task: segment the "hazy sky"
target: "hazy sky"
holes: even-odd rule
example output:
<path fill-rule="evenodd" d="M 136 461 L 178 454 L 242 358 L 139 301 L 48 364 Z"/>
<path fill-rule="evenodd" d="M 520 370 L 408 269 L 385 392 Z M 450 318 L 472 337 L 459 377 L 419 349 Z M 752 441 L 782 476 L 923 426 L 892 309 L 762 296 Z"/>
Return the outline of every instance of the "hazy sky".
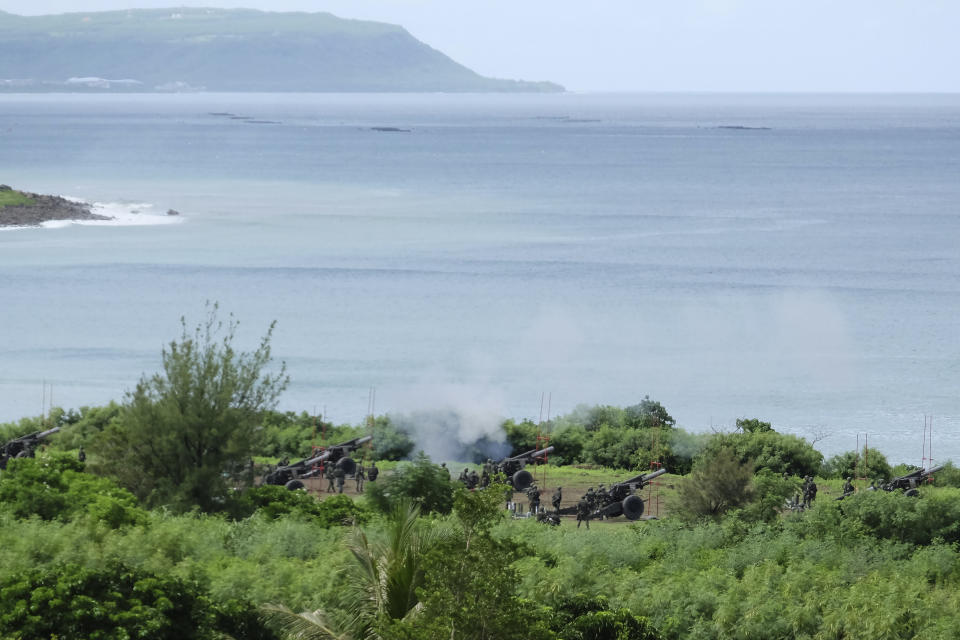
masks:
<path fill-rule="evenodd" d="M 960 0 L 594 0 L 298 0 L 248 0 L 241 2 L 210 0 L 0 0 L 0 9 L 13 13 L 32 14 L 145 7 L 184 6 L 248 7 L 269 10 L 328 11 L 343 17 L 377 20 L 404 25 L 413 35 L 486 76 L 558 81 L 572 90 L 592 91 L 960 91 Z"/>

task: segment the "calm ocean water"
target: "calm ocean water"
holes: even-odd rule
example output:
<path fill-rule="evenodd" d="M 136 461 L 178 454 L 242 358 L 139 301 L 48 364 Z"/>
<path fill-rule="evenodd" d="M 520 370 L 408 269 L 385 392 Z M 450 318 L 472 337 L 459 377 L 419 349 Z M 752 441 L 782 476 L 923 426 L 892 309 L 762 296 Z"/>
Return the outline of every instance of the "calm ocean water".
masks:
<path fill-rule="evenodd" d="M 60 406 L 120 401 L 142 373 L 158 370 L 162 344 L 178 336 L 180 315 L 196 324 L 211 299 L 241 320 L 240 341 L 249 348 L 275 318 L 275 356 L 286 361 L 293 380 L 281 407 L 327 413 L 335 422 L 360 420 L 375 386 L 377 413 L 453 407 L 466 416 L 464 430 L 487 430 L 494 416 L 539 417 L 541 392 L 550 392 L 553 415 L 583 403 L 633 404 L 649 393 L 689 430 L 730 429 L 737 417 L 761 417 L 783 432 L 827 436 L 817 444 L 827 454 L 853 449 L 864 434 L 893 460 L 920 463 L 924 415 L 933 415 L 934 458 L 960 460 L 960 96 L 510 95 L 184 95 L 158 96 L 2 95 L 0 99 L 0 182 L 28 190 L 72 196 L 147 213 L 178 209 L 183 221 L 163 226 L 77 226 L 0 232 L 0 421 L 40 413 L 44 380 Z"/>

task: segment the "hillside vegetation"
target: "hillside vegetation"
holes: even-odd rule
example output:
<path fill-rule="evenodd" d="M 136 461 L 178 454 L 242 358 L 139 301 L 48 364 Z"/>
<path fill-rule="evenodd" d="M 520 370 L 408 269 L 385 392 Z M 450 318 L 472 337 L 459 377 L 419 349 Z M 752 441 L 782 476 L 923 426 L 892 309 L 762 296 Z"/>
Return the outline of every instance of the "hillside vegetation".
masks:
<path fill-rule="evenodd" d="M 15 91 L 305 91 L 309 92 L 394 91 L 562 91 L 558 85 L 487 78 L 477 74 L 421 42 L 399 26 L 374 22 L 342 19 L 327 13 L 278 13 L 247 10 L 176 8 L 79 13 L 43 16 L 18 16 L 0 11 L 0 90 Z"/>

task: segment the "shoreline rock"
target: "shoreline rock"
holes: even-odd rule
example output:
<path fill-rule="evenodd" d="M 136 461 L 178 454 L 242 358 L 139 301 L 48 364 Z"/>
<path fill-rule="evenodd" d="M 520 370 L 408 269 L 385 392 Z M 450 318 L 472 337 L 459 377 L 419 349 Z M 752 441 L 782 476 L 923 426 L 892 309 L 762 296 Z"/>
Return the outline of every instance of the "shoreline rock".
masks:
<path fill-rule="evenodd" d="M 90 205 L 86 203 L 74 202 L 58 196 L 43 195 L 27 192 L 18 192 L 34 201 L 30 204 L 21 204 L 0 206 L 0 227 L 35 227 L 49 221 L 101 220 L 113 220 L 114 218 L 93 213 Z"/>

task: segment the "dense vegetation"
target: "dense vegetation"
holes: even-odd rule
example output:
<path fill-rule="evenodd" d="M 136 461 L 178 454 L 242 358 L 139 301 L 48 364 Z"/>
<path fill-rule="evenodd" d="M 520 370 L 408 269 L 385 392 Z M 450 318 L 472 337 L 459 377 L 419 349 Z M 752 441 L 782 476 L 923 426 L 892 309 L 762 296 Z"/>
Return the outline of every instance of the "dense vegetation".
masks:
<path fill-rule="evenodd" d="M 33 457 L 10 459 L 0 475 L 0 639 L 61 637 L 268 640 L 306 638 L 641 640 L 811 638 L 878 639 L 955 637 L 960 615 L 960 471 L 950 465 L 914 499 L 898 491 L 861 491 L 838 501 L 840 478 L 864 468 L 878 475 L 910 471 L 890 467 L 877 451 L 851 452 L 826 461 L 807 442 L 758 419 L 741 420 L 735 433 L 695 436 L 678 429 L 664 407 L 647 397 L 633 407 L 583 407 L 554 421 L 552 442 L 563 443 L 553 461 L 578 461 L 600 469 L 551 465 L 553 478 L 618 478 L 624 469 L 648 469 L 658 455 L 685 471 L 665 486 L 666 518 L 639 522 L 595 522 L 591 530 L 506 518 L 504 484 L 470 492 L 451 480 L 449 471 L 421 454 L 406 462 L 382 464 L 386 472 L 360 496 L 332 495 L 321 502 L 306 492 L 253 484 L 250 455 L 269 453 L 266 462 L 305 450 L 320 432 L 336 442 L 370 431 L 384 441 L 360 454 L 381 459 L 411 456 L 414 445 L 407 421 L 380 416 L 371 427 L 325 425 L 312 416 L 272 411 L 272 400 L 285 383 L 284 368 L 271 369 L 269 329 L 257 350 L 244 354 L 232 350 L 234 324 L 218 325 L 215 306 L 203 324 L 166 346 L 161 374 L 144 378 L 123 402 L 0 425 L 0 441 L 55 425 L 62 427 Z M 505 421 L 504 436 L 516 452 L 536 447 L 537 424 Z M 802 476 L 818 474 L 822 492 L 809 510 L 789 509 L 785 501 L 798 493 Z M 164 466 L 146 471 L 137 449 L 153 447 Z"/>

